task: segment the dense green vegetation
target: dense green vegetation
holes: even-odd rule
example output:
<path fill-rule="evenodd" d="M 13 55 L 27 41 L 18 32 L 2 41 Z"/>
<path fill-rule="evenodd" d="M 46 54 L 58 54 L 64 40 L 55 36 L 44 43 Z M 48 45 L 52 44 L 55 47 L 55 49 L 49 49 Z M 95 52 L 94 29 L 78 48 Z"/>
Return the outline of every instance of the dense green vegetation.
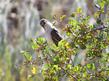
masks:
<path fill-rule="evenodd" d="M 66 38 L 60 41 L 57 46 L 54 44 L 49 44 L 45 38 L 41 37 L 29 40 L 28 43 L 27 47 L 23 46 L 24 51 L 14 50 L 16 52 L 12 54 L 9 54 L 9 50 L 6 45 L 5 40 L 4 42 L 0 44 L 2 47 L 0 50 L 0 81 L 50 81 L 98 81 L 109 81 L 109 9 L 108 11 L 107 9 L 105 13 L 105 8 L 107 5 L 109 8 L 109 0 L 98 0 L 97 4 L 98 10 L 91 16 L 88 16 L 84 15 L 84 13 L 81 8 L 77 8 L 77 10 L 76 11 L 71 13 L 71 15 L 68 19 L 68 21 L 67 26 L 62 29 L 62 31 L 66 36 Z M 23 59 L 24 57 L 23 63 L 19 63 L 19 66 L 15 65 L 17 63 L 12 60 L 16 60 L 17 54 L 22 55 Z M 93 24 L 88 24 L 92 16 L 96 22 Z M 63 15 L 59 18 L 61 22 L 68 16 L 64 15 Z M 5 48 L 6 49 L 2 49 L 2 48 Z M 25 42 L 26 41 L 22 42 L 25 43 Z"/>
<path fill-rule="evenodd" d="M 108 50 L 109 40 L 109 19 L 107 18 L 106 18 L 102 20 L 101 15 L 104 14 L 104 5 L 106 2 L 107 1 L 103 1 L 98 3 L 100 5 L 100 9 L 94 14 L 95 20 L 96 18 L 96 22 L 93 26 L 88 23 L 90 18 L 92 17 L 88 16 L 84 16 L 83 12 L 82 12 L 81 8 L 77 8 L 77 11 L 72 13 L 71 17 L 69 19 L 68 25 L 63 30 L 66 34 L 67 35 L 67 39 L 64 39 L 59 42 L 58 46 L 53 45 L 55 44 L 49 45 L 45 38 L 41 37 L 34 39 L 32 39 L 31 46 L 31 47 L 35 52 L 37 55 L 36 59 L 38 59 L 37 61 L 32 59 L 32 55 L 28 51 L 22 52 L 26 60 L 26 64 L 23 66 L 27 68 L 28 65 L 28 70 L 32 72 L 28 75 L 29 80 L 30 79 L 36 76 L 39 72 L 40 69 L 41 77 L 42 75 L 44 81 L 60 81 L 63 79 L 66 81 L 92 81 L 108 81 L 109 79 L 109 52 L 106 51 L 107 48 Z M 63 16 L 59 18 L 62 20 L 66 17 L 64 16 Z M 72 56 L 76 56 L 74 58 L 74 60 Z M 23 67 L 21 69 L 25 70 Z M 105 17 L 107 15 L 106 13 Z M 70 42 L 67 41 L 71 40 L 70 41 Z M 83 54 L 80 53 L 83 52 Z M 38 63 L 39 65 L 39 66 L 37 65 Z"/>

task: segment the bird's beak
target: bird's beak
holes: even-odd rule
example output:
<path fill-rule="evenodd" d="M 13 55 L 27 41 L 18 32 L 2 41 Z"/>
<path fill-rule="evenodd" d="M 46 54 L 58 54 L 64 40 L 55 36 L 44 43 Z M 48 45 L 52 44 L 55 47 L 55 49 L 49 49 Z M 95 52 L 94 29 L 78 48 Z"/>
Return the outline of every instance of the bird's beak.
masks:
<path fill-rule="evenodd" d="M 40 24 L 44 29 L 45 27 L 46 21 L 43 19 L 40 20 Z"/>

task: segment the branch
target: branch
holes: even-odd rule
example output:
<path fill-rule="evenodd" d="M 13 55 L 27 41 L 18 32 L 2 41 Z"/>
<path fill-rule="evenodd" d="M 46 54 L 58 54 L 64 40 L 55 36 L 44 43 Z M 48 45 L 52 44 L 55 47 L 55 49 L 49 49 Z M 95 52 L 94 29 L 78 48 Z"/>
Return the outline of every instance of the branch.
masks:
<path fill-rule="evenodd" d="M 65 72 L 69 75 L 70 75 L 74 80 L 75 81 L 79 80 L 73 75 L 66 70 L 62 67 L 60 66 L 63 71 L 64 69 L 64 73 Z"/>

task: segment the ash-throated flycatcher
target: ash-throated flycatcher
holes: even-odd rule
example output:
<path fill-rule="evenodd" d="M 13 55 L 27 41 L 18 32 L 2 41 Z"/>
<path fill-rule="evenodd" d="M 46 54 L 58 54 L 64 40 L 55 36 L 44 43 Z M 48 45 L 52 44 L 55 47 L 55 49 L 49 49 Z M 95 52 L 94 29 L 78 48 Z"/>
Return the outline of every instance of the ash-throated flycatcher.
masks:
<path fill-rule="evenodd" d="M 59 34 L 55 27 L 54 27 L 52 23 L 45 19 L 41 19 L 40 21 L 40 25 L 44 28 L 45 32 L 45 35 L 47 36 L 45 36 L 48 43 L 51 42 L 53 42 L 57 47 L 59 42 L 60 41 L 62 40 L 62 38 Z"/>

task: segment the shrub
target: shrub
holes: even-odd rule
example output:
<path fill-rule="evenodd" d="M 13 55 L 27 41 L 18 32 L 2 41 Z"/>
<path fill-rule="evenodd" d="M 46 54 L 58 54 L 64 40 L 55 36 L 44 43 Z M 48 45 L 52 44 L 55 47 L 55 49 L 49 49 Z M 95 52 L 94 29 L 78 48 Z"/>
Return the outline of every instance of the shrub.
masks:
<path fill-rule="evenodd" d="M 40 37 L 36 39 L 32 39 L 31 46 L 31 48 L 35 51 L 36 57 L 37 55 L 36 59 L 32 59 L 32 55 L 25 51 L 23 54 L 25 56 L 26 60 L 26 65 L 29 65 L 30 68 L 29 69 L 31 77 L 34 75 L 34 76 L 39 73 L 41 73 L 42 76 L 44 81 L 59 81 L 63 78 L 70 81 L 92 81 L 90 80 L 99 81 L 108 81 L 109 79 L 109 63 L 108 65 L 109 59 L 109 53 L 105 50 L 108 48 L 109 42 L 109 26 L 108 19 L 101 20 L 100 15 L 103 13 L 104 3 L 105 2 L 100 3 L 101 9 L 95 13 L 95 16 L 96 22 L 93 26 L 88 23 L 90 18 L 92 17 L 88 16 L 84 16 L 81 9 L 77 9 L 77 11 L 73 13 L 69 19 L 68 25 L 62 30 L 66 33 L 68 40 L 66 39 L 67 40 L 64 39 L 59 42 L 58 46 L 53 45 L 55 44 L 49 45 L 45 38 L 41 37 Z M 40 70 L 42 72 L 37 72 Z M 83 55 L 80 53 L 83 52 Z M 70 40 L 70 42 L 67 41 Z M 85 52 L 82 51 L 86 50 L 85 51 Z M 106 23 L 108 24 L 103 24 Z"/>

